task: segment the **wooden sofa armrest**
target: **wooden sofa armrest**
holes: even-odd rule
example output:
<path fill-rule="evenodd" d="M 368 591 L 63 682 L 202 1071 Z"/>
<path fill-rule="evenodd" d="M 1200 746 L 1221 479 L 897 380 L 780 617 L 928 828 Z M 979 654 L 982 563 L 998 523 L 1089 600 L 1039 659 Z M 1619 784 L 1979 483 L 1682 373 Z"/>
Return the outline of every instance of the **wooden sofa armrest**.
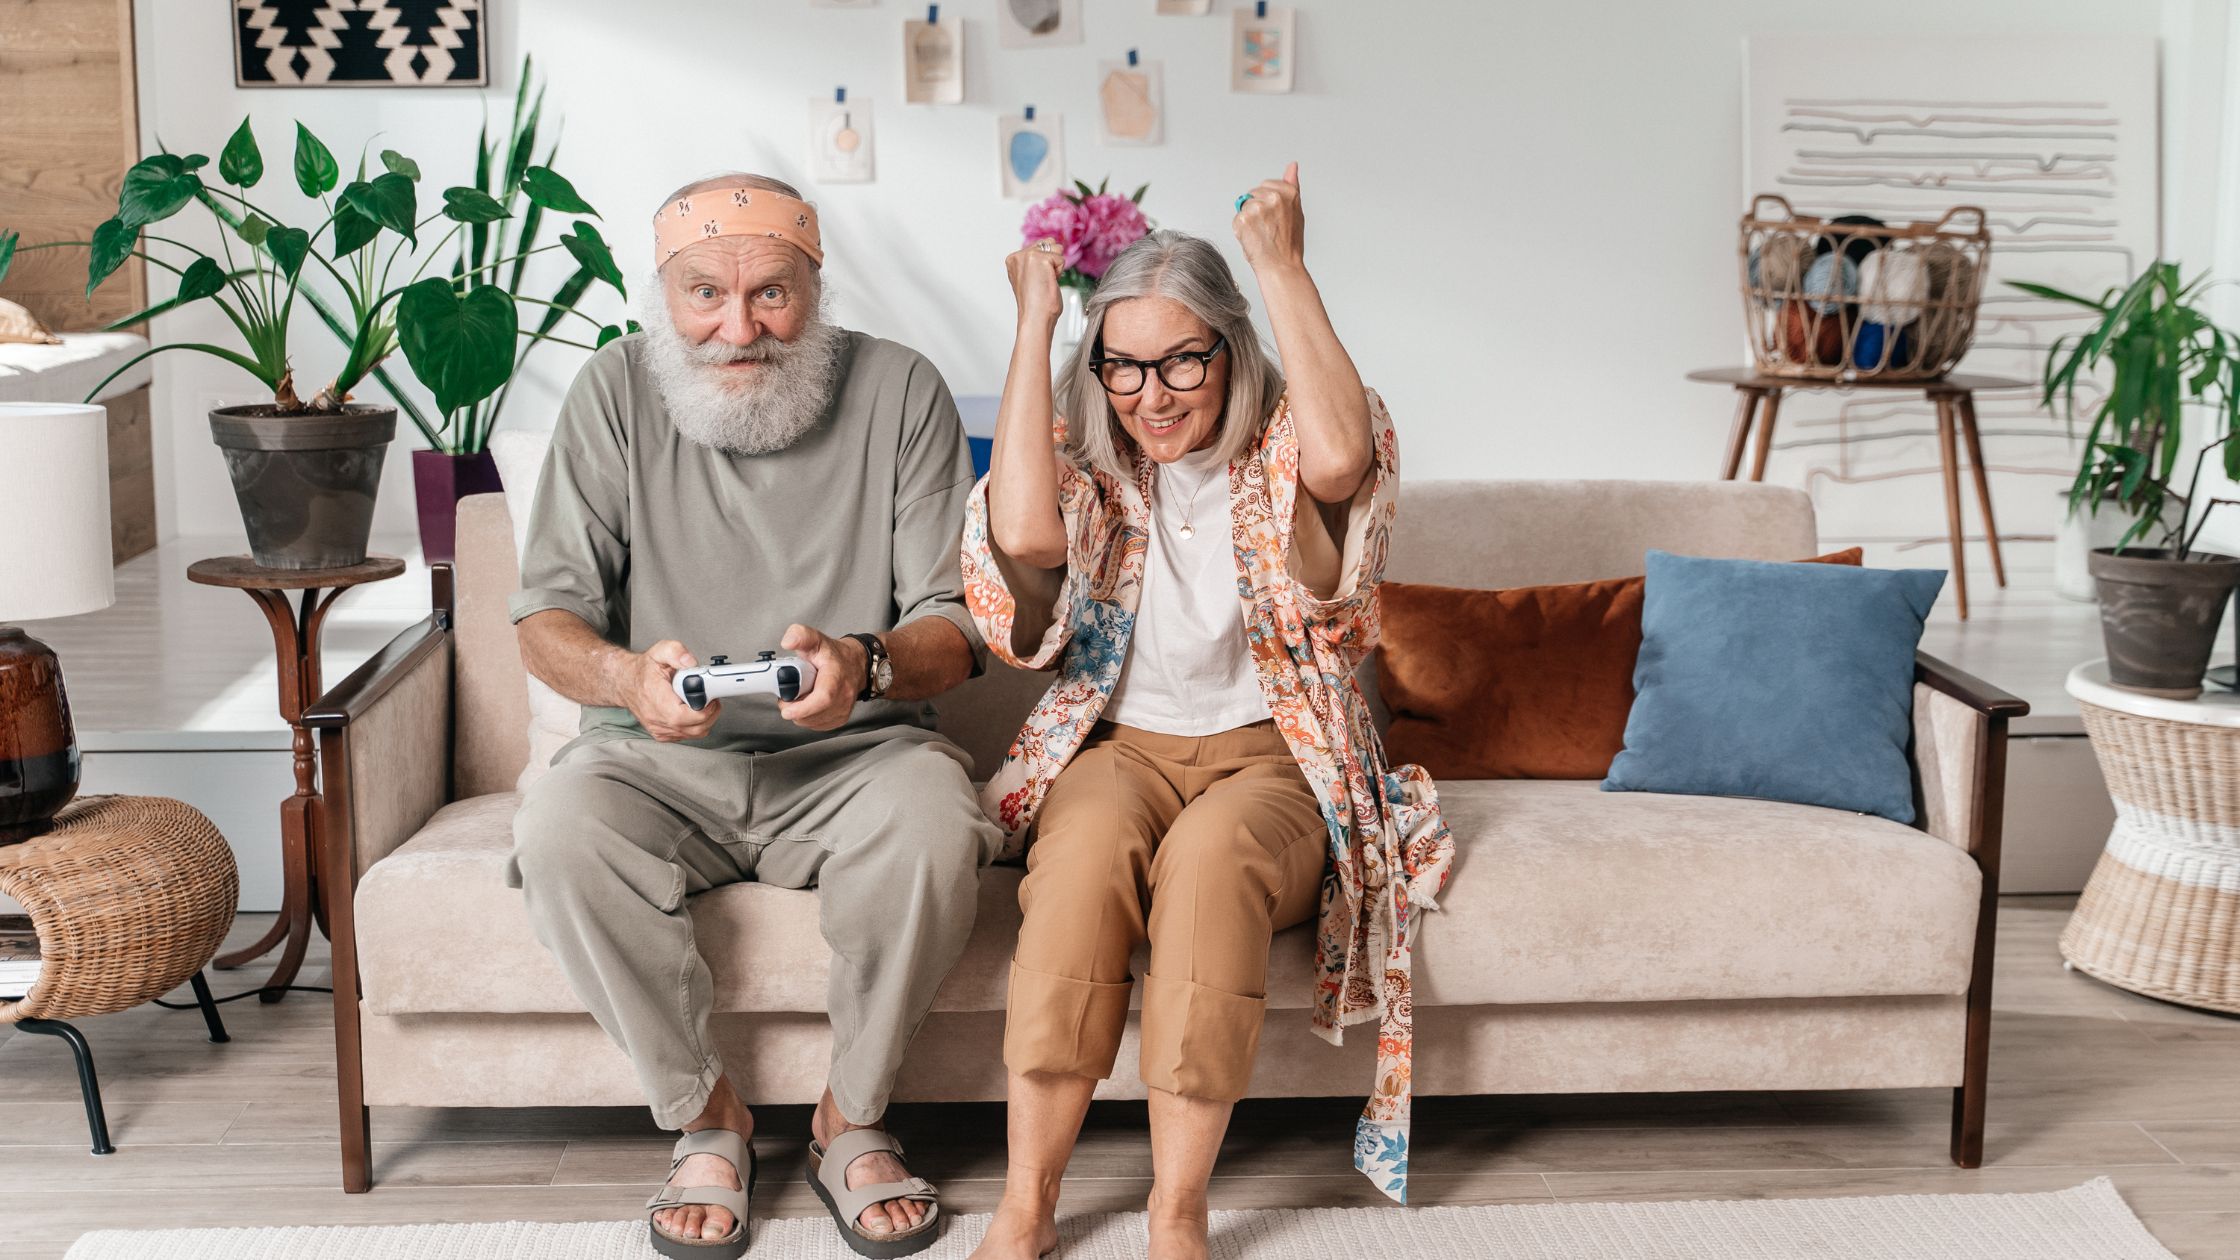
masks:
<path fill-rule="evenodd" d="M 1914 695 L 1912 759 L 1918 827 L 1974 855 L 1988 871 L 1994 871 L 2002 817 L 2008 720 L 2029 713 L 2028 703 L 1934 657 L 1917 652 Z"/>
<path fill-rule="evenodd" d="M 321 876 L 339 890 L 351 890 L 370 867 L 408 840 L 449 799 L 452 726 L 452 644 L 447 615 L 439 611 L 402 632 L 304 714 L 304 725 L 318 733 L 325 814 L 321 840 L 327 856 Z"/>

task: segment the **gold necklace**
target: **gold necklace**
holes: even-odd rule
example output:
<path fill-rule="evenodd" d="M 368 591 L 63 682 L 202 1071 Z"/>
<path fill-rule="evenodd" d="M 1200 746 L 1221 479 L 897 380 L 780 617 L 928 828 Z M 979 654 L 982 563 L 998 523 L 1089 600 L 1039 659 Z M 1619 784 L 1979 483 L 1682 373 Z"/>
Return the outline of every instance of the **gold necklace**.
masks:
<path fill-rule="evenodd" d="M 1177 529 L 1178 536 L 1185 541 L 1193 539 L 1195 535 L 1194 519 L 1198 498 L 1211 482 L 1216 470 L 1209 470 L 1200 475 L 1200 479 L 1190 491 L 1182 509 L 1182 519 Z M 1171 469 L 1177 465 L 1167 465 Z"/>

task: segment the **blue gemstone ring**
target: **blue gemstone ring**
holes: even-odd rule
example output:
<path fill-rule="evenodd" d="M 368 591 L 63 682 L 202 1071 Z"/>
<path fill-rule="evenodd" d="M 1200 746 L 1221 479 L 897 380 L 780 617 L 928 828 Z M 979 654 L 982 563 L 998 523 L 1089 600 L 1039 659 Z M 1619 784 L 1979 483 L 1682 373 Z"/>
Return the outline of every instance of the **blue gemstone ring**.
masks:
<path fill-rule="evenodd" d="M 1235 211 L 1240 213 L 1245 203 L 1253 198 L 1253 194 L 1248 192 L 1239 196 L 1236 200 L 1234 205 Z"/>

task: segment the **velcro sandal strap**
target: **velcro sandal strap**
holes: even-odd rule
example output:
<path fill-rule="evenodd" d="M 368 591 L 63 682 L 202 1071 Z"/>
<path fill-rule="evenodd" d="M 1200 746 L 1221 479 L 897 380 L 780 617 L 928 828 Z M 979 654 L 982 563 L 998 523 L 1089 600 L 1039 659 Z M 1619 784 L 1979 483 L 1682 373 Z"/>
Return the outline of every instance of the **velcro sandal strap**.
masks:
<path fill-rule="evenodd" d="M 878 1152 L 890 1152 L 899 1160 L 906 1158 L 901 1143 L 886 1131 L 872 1128 L 849 1129 L 837 1137 L 825 1148 L 822 1157 L 822 1167 L 831 1172 L 823 1178 L 828 1187 L 834 1187 L 846 1168 L 863 1155 Z"/>
<path fill-rule="evenodd" d="M 749 1161 L 747 1142 L 738 1132 L 722 1129 L 710 1128 L 682 1134 L 672 1149 L 672 1171 L 691 1155 L 706 1154 L 725 1160 L 743 1180 Z"/>
<path fill-rule="evenodd" d="M 747 1210 L 747 1192 L 743 1189 L 733 1189 L 719 1186 L 665 1187 L 646 1204 L 648 1211 L 691 1205 L 722 1207 L 731 1212 L 735 1218 L 743 1218 Z"/>

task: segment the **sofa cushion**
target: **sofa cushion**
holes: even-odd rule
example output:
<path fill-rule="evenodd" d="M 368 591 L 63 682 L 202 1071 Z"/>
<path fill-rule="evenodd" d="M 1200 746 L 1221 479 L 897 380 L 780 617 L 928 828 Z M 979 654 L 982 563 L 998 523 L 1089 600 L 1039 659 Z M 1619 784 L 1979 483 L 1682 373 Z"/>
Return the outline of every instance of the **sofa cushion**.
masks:
<path fill-rule="evenodd" d="M 1385 745 L 1393 763 L 1416 763 L 1437 778 L 1573 779 L 1602 777 L 1623 748 L 1642 639 L 1643 578 L 1486 590 L 1387 581 L 1381 588 L 1382 634 L 1376 660 L 1378 690 L 1391 715 Z M 1807 562 L 1859 566 L 1863 552 L 1857 547 L 1812 558 Z"/>
<path fill-rule="evenodd" d="M 1924 832 L 1869 816 L 1757 800 L 1600 793 L 1592 781 L 1457 781 L 1441 785 L 1442 802 L 1459 844 L 1458 874 L 1425 924 L 1416 958 L 1416 998 L 1434 1005 L 1961 994 L 1967 987 L 1980 879 L 1972 859 Z M 443 1012 L 581 1012 L 582 1007 L 530 930 L 520 897 L 502 879 L 518 797 L 508 792 L 455 803 L 363 878 L 356 901 L 362 991 L 369 1010 L 382 1015 Z M 827 965 L 813 893 L 744 883 L 697 896 L 690 905 L 723 1011 L 823 1012 Z M 994 867 L 983 880 L 979 919 L 965 955 L 939 992 L 935 1010 L 1000 1010 L 1017 922 L 1018 868 Z M 1279 935 L 1270 961 L 1269 1006 L 1294 1009 L 1309 1005 L 1314 940 L 1305 926 Z"/>

